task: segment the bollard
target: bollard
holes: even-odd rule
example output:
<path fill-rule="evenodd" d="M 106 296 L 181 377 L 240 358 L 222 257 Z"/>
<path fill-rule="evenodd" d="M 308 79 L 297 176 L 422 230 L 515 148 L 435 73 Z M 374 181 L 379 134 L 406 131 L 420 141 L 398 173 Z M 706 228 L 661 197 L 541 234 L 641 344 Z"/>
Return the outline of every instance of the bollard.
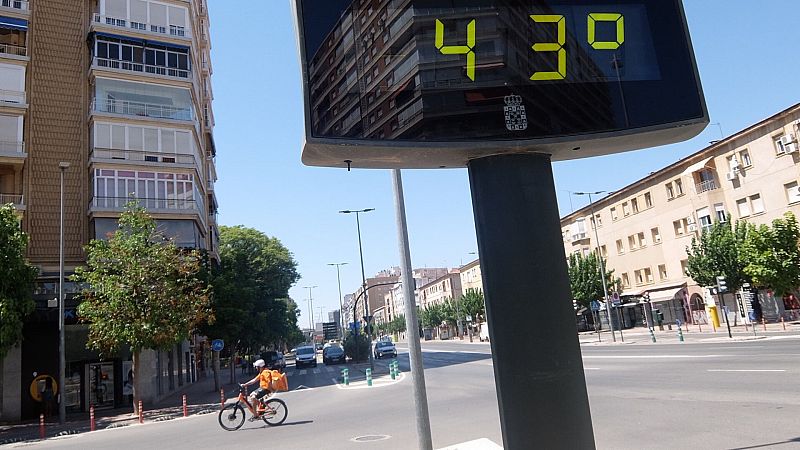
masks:
<path fill-rule="evenodd" d="M 389 367 L 390 375 L 393 381 L 394 380 L 396 379 L 395 362 L 395 361 L 391 361 Z"/>
<path fill-rule="evenodd" d="M 349 369 L 347 368 L 343 368 L 342 371 L 343 384 L 347 386 L 348 384 L 349 386 Z"/>
<path fill-rule="evenodd" d="M 684 338 L 683 334 L 682 329 L 680 326 L 678 329 L 678 337 L 680 342 L 684 342 Z"/>
<path fill-rule="evenodd" d="M 143 424 L 143 401 L 141 400 L 138 401 L 139 419 L 139 423 L 142 424 Z"/>
<path fill-rule="evenodd" d="M 96 429 L 95 413 L 95 409 L 93 404 L 91 404 L 89 409 L 90 413 L 90 431 L 95 431 Z"/>
<path fill-rule="evenodd" d="M 716 326 L 714 324 L 713 319 L 711 322 L 712 329 L 715 334 L 717 331 Z"/>
<path fill-rule="evenodd" d="M 45 429 L 45 425 L 44 414 L 40 414 L 40 437 L 43 441 L 45 438 L 45 434 L 46 436 Z"/>
<path fill-rule="evenodd" d="M 745 330 L 748 331 L 749 331 L 749 324 L 746 320 L 744 323 L 745 327 Z"/>
<path fill-rule="evenodd" d="M 762 317 L 763 330 L 766 331 L 767 331 L 766 322 L 765 318 Z"/>
<path fill-rule="evenodd" d="M 372 370 L 369 368 L 366 369 L 366 374 L 367 384 L 368 386 L 372 386 Z"/>
<path fill-rule="evenodd" d="M 220 389 L 220 395 L 221 409 L 224 409 L 225 401 L 224 389 Z"/>
<path fill-rule="evenodd" d="M 183 417 L 188 417 L 187 398 L 186 394 L 183 394 L 182 398 L 183 412 Z"/>
<path fill-rule="evenodd" d="M 652 328 L 648 330 L 649 331 L 652 343 L 656 343 L 656 338 Z"/>
<path fill-rule="evenodd" d="M 782 315 L 780 319 L 783 329 L 783 331 L 786 331 L 786 327 L 785 322 L 783 317 Z"/>
<path fill-rule="evenodd" d="M 698 331 L 701 332 L 702 332 L 702 327 L 700 323 L 701 322 L 697 322 L 698 327 Z"/>

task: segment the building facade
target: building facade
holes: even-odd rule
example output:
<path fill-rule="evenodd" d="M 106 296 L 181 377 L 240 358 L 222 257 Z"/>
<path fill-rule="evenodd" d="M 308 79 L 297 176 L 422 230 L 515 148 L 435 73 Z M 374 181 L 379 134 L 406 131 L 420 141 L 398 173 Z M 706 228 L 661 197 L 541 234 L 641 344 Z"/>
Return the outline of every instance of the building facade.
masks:
<path fill-rule="evenodd" d="M 118 217 L 128 200 L 135 199 L 157 220 L 158 226 L 180 246 L 207 250 L 212 262 L 218 259 L 217 201 L 214 191 L 216 176 L 208 9 L 205 0 L 39 0 L 0 2 L 0 201 L 14 203 L 30 240 L 28 259 L 41 270 L 34 292 L 37 308 L 25 325 L 23 342 L 0 363 L 0 420 L 18 420 L 38 416 L 42 406 L 31 399 L 30 386 L 36 375 L 58 374 L 58 310 L 47 305 L 58 293 L 60 176 L 64 176 L 65 274 L 86 263 L 83 248 L 92 238 L 102 239 L 115 230 Z M 86 348 L 87 326 L 76 322 L 76 286 L 66 282 L 65 320 L 67 379 L 61 388 L 68 412 L 86 411 L 91 403 L 98 408 L 120 406 L 129 401 L 130 354 L 102 360 Z M 201 342 L 179 345 L 167 352 L 147 352 L 142 357 L 141 397 L 151 401 L 195 380 L 206 359 Z"/>
<path fill-rule="evenodd" d="M 708 323 L 709 306 L 716 305 L 718 313 L 723 309 L 716 298 L 686 275 L 687 246 L 716 220 L 724 221 L 729 213 L 733 220 L 743 220 L 756 224 L 768 224 L 788 211 L 800 215 L 800 192 L 798 188 L 800 161 L 797 138 L 800 133 L 800 105 L 795 105 L 647 176 L 562 218 L 561 223 L 566 255 L 599 251 L 616 277 L 621 278 L 624 317 L 627 325 L 641 324 L 640 301 L 647 292 L 654 308 L 658 308 L 669 322 Z M 767 320 L 784 315 L 795 318 L 799 312 L 763 291 L 758 295 Z M 738 297 L 726 296 L 730 319 L 737 323 L 747 320 L 750 307 L 746 292 Z M 595 238 L 595 224 L 599 240 Z"/>

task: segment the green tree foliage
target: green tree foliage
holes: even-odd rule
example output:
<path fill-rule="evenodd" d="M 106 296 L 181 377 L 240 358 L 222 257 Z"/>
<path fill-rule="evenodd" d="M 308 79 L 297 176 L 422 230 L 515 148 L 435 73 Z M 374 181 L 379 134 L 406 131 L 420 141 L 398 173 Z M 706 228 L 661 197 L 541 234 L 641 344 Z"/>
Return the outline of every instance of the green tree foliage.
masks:
<path fill-rule="evenodd" d="M 258 352 L 263 347 L 291 346 L 303 341 L 303 336 L 297 325 L 298 306 L 288 295 L 289 288 L 300 279 L 296 269 L 297 264 L 289 251 L 279 240 L 254 229 L 242 226 L 228 227 L 223 225 L 220 229 L 220 267 L 214 270 L 212 277 L 215 293 L 212 305 L 217 318 L 216 323 L 202 327 L 201 332 L 209 337 L 224 339 L 233 352 L 248 353 Z"/>
<path fill-rule="evenodd" d="M 13 205 L 0 205 L 0 361 L 6 355 L 7 351 L 21 340 L 24 320 L 34 309 L 34 303 L 32 299 L 33 284 L 38 272 L 36 268 L 30 265 L 25 258 L 28 241 L 28 237 L 20 228 Z"/>
<path fill-rule="evenodd" d="M 406 331 L 406 323 L 404 315 L 400 314 L 388 323 L 387 332 L 390 334 L 397 334 Z"/>
<path fill-rule="evenodd" d="M 600 260 L 594 252 L 587 255 L 583 255 L 579 253 L 574 253 L 569 255 L 568 262 L 568 270 L 572 297 L 585 307 L 589 307 L 591 300 L 602 300 L 604 296 L 603 286 L 601 276 Z M 613 277 L 614 270 L 607 270 L 607 265 L 603 264 L 606 268 L 606 282 L 609 293 L 613 292 L 622 293 L 622 284 L 620 279 Z"/>
<path fill-rule="evenodd" d="M 691 246 L 686 248 L 688 256 L 686 270 L 687 274 L 697 283 L 701 286 L 710 287 L 716 285 L 716 276 L 725 276 L 729 290 L 733 291 L 737 290 L 745 283 L 750 281 L 744 270 L 745 264 L 740 252 L 747 230 L 747 223 L 738 221 L 734 225 L 729 214 L 725 222 L 715 221 L 710 228 L 702 232 L 699 239 L 693 237 Z"/>
<path fill-rule="evenodd" d="M 443 304 L 431 304 L 420 310 L 420 321 L 423 327 L 428 328 L 439 328 L 444 320 L 445 322 L 445 313 Z"/>
<path fill-rule="evenodd" d="M 346 356 L 356 361 L 364 361 L 369 357 L 370 345 L 368 339 L 365 334 L 358 332 L 360 333 L 347 332 L 343 341 L 343 346 Z"/>
<path fill-rule="evenodd" d="M 797 245 L 800 238 L 800 232 L 796 218 L 791 212 L 786 212 L 783 218 L 775 219 L 770 227 L 766 225 L 756 226 L 748 223 L 746 235 L 741 251 L 740 260 L 744 265 L 743 272 L 751 278 L 754 285 L 761 287 L 772 288 L 777 296 L 783 296 L 800 286 L 800 250 Z"/>
<path fill-rule="evenodd" d="M 87 267 L 78 267 L 72 280 L 89 285 L 81 294 L 82 301 L 78 309 L 80 320 L 90 323 L 87 347 L 100 351 L 102 355 L 110 355 L 125 347 L 130 347 L 133 354 L 134 376 L 134 408 L 138 404 L 139 358 L 141 350 L 168 348 L 188 337 L 202 321 L 213 321 L 210 307 L 209 287 L 200 277 L 203 258 L 199 251 L 179 249 L 174 242 L 157 231 L 155 222 L 138 203 L 131 201 L 120 217 L 118 230 L 107 240 L 93 240 L 86 246 Z"/>
<path fill-rule="evenodd" d="M 478 322 L 478 316 L 485 317 L 484 302 L 484 297 L 481 289 L 469 289 L 460 297 L 459 302 L 460 302 L 459 307 L 462 312 L 462 317 L 471 316 L 473 322 Z"/>

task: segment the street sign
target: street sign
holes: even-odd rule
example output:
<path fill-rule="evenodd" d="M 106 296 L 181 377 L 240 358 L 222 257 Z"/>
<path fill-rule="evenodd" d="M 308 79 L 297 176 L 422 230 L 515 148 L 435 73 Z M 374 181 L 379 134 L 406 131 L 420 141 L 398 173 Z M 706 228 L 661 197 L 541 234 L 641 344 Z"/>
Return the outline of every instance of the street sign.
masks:
<path fill-rule="evenodd" d="M 216 339 L 212 341 L 212 350 L 218 352 L 224 349 L 224 341 L 220 339 Z"/>
<path fill-rule="evenodd" d="M 590 302 L 590 309 L 595 312 L 600 311 L 601 307 L 600 301 L 594 300 Z"/>
<path fill-rule="evenodd" d="M 614 292 L 612 296 L 612 301 L 613 305 L 617 306 L 617 305 L 621 304 L 621 299 L 618 293 Z"/>
<path fill-rule="evenodd" d="M 709 122 L 681 0 L 536 0 L 472 0 L 463 3 L 451 0 L 369 1 L 294 0 L 305 102 L 305 143 L 301 157 L 305 165 L 332 167 L 403 168 L 465 167 L 469 160 L 489 155 L 537 152 L 550 155 L 553 161 L 590 157 L 678 142 L 696 136 Z M 383 11 L 383 18 L 366 24 L 353 18 L 371 18 L 373 11 Z"/>
<path fill-rule="evenodd" d="M 326 322 L 322 324 L 323 331 L 323 335 L 325 340 L 330 340 L 338 338 L 338 326 L 336 322 Z"/>

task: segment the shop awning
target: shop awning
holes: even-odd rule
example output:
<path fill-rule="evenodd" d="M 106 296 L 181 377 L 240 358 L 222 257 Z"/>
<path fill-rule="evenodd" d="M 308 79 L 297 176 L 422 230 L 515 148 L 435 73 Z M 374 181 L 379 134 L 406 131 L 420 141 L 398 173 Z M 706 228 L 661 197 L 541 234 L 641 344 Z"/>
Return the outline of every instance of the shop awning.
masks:
<path fill-rule="evenodd" d="M 700 170 L 704 168 L 713 157 L 709 157 L 704 159 L 703 159 L 689 166 L 682 174 L 683 175 L 688 175 Z"/>
<path fill-rule="evenodd" d="M 21 19 L 0 16 L 0 28 L 12 29 L 23 30 L 23 31 L 28 29 L 28 21 Z"/>

